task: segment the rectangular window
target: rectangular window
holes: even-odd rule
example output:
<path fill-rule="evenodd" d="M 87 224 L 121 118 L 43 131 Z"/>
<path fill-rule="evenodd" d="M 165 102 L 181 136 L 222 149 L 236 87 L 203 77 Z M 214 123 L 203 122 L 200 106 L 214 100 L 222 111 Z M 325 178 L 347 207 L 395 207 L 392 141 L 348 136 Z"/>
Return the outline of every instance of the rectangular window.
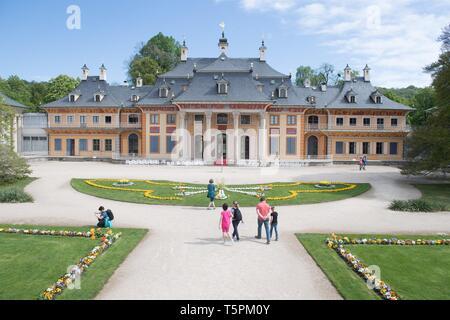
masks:
<path fill-rule="evenodd" d="M 350 126 L 356 126 L 357 124 L 357 118 L 350 118 L 349 121 Z"/>
<path fill-rule="evenodd" d="M 131 124 L 138 124 L 139 122 L 139 116 L 136 114 L 132 114 L 128 115 L 128 123 Z"/>
<path fill-rule="evenodd" d="M 150 153 L 159 153 L 159 136 L 151 136 L 150 139 Z"/>
<path fill-rule="evenodd" d="M 176 124 L 176 115 L 174 114 L 167 114 L 167 116 L 166 120 L 167 124 Z"/>
<path fill-rule="evenodd" d="M 98 124 L 99 122 L 99 116 L 93 116 L 93 122 L 94 124 Z"/>
<path fill-rule="evenodd" d="M 369 118 L 364 118 L 363 121 L 364 126 L 370 126 L 371 124 L 371 119 Z"/>
<path fill-rule="evenodd" d="M 398 143 L 394 142 L 391 142 L 390 145 L 390 154 L 393 155 L 397 155 L 398 153 Z"/>
<path fill-rule="evenodd" d="M 286 144 L 286 153 L 289 155 L 295 155 L 296 153 L 296 141 L 297 141 L 295 137 L 287 137 Z"/>
<path fill-rule="evenodd" d="M 150 124 L 155 125 L 159 124 L 159 115 L 157 114 L 151 114 L 150 117 Z"/>
<path fill-rule="evenodd" d="M 339 126 L 343 126 L 344 122 L 344 119 L 341 117 L 337 118 L 336 119 L 336 125 Z"/>
<path fill-rule="evenodd" d="M 279 116 L 277 115 L 271 115 L 270 118 L 270 125 L 278 125 L 279 123 Z"/>
<path fill-rule="evenodd" d="M 287 125 L 296 125 L 297 123 L 297 116 L 293 115 L 288 115 L 287 118 Z"/>
<path fill-rule="evenodd" d="M 241 115 L 240 120 L 240 124 L 243 125 L 250 125 L 251 123 L 251 116 L 249 115 Z"/>
<path fill-rule="evenodd" d="M 93 139 L 93 151 L 100 151 L 100 140 L 98 139 Z"/>
<path fill-rule="evenodd" d="M 395 127 L 398 126 L 398 119 L 396 118 L 392 118 L 391 121 L 391 126 Z"/>
<path fill-rule="evenodd" d="M 363 154 L 369 154 L 370 152 L 370 143 L 368 142 L 363 142 Z"/>
<path fill-rule="evenodd" d="M 60 139 L 55 139 L 54 142 L 54 150 L 57 151 L 62 151 L 62 140 Z"/>
<path fill-rule="evenodd" d="M 112 139 L 105 139 L 105 151 L 112 151 Z"/>
<path fill-rule="evenodd" d="M 195 115 L 194 118 L 196 122 L 203 122 L 204 118 L 204 116 L 202 115 Z"/>
<path fill-rule="evenodd" d="M 172 153 L 174 148 L 175 148 L 176 141 L 175 140 L 174 141 L 172 136 L 166 136 L 166 153 L 170 154 Z"/>
<path fill-rule="evenodd" d="M 58 124 L 61 123 L 61 116 L 58 115 L 54 117 L 54 122 Z"/>
<path fill-rule="evenodd" d="M 384 118 L 377 118 L 377 126 L 379 129 L 383 129 L 384 127 Z"/>
<path fill-rule="evenodd" d="M 270 136 L 270 155 L 279 155 L 279 136 Z"/>
<path fill-rule="evenodd" d="M 336 154 L 344 154 L 344 143 L 339 141 L 337 142 L 336 143 Z"/>
<path fill-rule="evenodd" d="M 86 121 L 87 117 L 83 115 L 84 116 L 80 116 L 80 124 L 86 124 Z"/>
<path fill-rule="evenodd" d="M 356 154 L 356 143 L 354 142 L 349 142 L 349 154 Z"/>
<path fill-rule="evenodd" d="M 68 124 L 72 124 L 74 119 L 73 115 L 69 115 L 68 117 L 67 115 L 67 122 Z"/>
<path fill-rule="evenodd" d="M 107 124 L 111 124 L 112 122 L 112 116 L 105 116 L 105 123 Z"/>
<path fill-rule="evenodd" d="M 88 139 L 80 139 L 79 142 L 79 151 L 88 151 L 87 140 Z"/>
<path fill-rule="evenodd" d="M 383 142 L 377 142 L 376 145 L 376 154 L 380 155 L 383 154 Z"/>

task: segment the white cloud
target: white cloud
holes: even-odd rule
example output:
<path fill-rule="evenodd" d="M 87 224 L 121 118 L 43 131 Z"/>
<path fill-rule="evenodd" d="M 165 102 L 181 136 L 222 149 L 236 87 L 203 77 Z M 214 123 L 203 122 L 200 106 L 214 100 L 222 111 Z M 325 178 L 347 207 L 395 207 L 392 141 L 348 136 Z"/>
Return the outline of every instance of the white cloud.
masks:
<path fill-rule="evenodd" d="M 240 0 L 242 5 L 246 10 L 263 11 L 270 9 L 277 10 L 284 23 L 289 22 L 298 29 L 300 34 L 316 35 L 319 43 L 345 58 L 351 63 L 360 63 L 357 67 L 364 66 L 366 62 L 370 64 L 374 72 L 373 78 L 375 83 L 390 86 L 400 86 L 408 83 L 423 86 L 430 84 L 430 77 L 422 71 L 424 66 L 436 60 L 440 52 L 440 45 L 436 40 L 444 26 L 450 23 L 450 1 L 428 0 L 426 4 L 417 0 L 380 0 L 376 1 L 364 0 L 355 1 L 347 0 L 317 0 L 313 1 L 293 0 Z"/>

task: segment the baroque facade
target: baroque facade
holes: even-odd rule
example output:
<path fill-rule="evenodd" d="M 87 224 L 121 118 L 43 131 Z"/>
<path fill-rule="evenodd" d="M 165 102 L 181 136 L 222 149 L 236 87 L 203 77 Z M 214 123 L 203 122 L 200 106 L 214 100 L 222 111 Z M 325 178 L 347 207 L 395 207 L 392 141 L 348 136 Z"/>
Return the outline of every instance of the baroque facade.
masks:
<path fill-rule="evenodd" d="M 220 56 L 216 58 L 189 58 L 186 43 L 182 45 L 180 61 L 174 69 L 159 76 L 154 86 L 144 85 L 140 77 L 133 86 L 114 86 L 107 83 L 107 69 L 102 65 L 98 76 L 90 76 L 86 64 L 82 69 L 82 80 L 79 86 L 65 98 L 45 105 L 48 116 L 49 155 L 53 157 L 87 157 L 125 159 L 136 158 L 162 160 L 197 160 L 206 163 L 226 162 L 230 164 L 238 164 L 247 161 L 269 162 L 274 160 L 289 161 L 311 161 L 323 159 L 351 160 L 365 154 L 371 160 L 399 161 L 403 159 L 404 141 L 409 132 L 406 117 L 411 108 L 393 101 L 382 95 L 370 82 L 370 70 L 368 66 L 364 68 L 362 77 L 353 78 L 351 67 L 345 67 L 342 85 L 312 87 L 307 80 L 302 87 L 293 85 L 290 76 L 274 70 L 266 61 L 266 46 L 262 42 L 258 58 L 231 58 L 227 56 L 228 42 L 223 33 L 219 41 Z"/>

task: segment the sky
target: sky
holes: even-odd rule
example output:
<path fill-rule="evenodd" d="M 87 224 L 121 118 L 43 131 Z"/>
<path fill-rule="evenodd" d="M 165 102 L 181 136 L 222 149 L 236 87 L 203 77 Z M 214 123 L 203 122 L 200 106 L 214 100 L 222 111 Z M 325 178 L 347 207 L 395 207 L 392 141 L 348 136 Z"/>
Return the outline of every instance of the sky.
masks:
<path fill-rule="evenodd" d="M 436 40 L 444 27 L 450 23 L 450 0 L 380 0 L 376 1 L 358 0 L 196 0 L 189 1 L 175 0 L 154 1 L 138 0 L 0 0 L 0 77 L 5 78 L 11 75 L 17 75 L 29 81 L 46 81 L 62 73 L 77 77 L 81 75 L 81 66 L 86 63 L 94 76 L 98 73 L 99 66 L 104 63 L 108 70 L 108 82 L 121 84 L 127 77 L 127 63 L 136 51 L 140 43 L 145 42 L 158 32 L 173 36 L 180 42 L 186 39 L 190 57 L 219 57 L 218 41 L 221 31 L 219 24 L 223 21 L 225 25 L 225 33 L 230 45 L 228 55 L 232 57 L 257 57 L 261 39 L 266 40 L 268 63 L 281 72 L 294 74 L 299 65 L 308 65 L 317 68 L 323 63 L 331 63 L 340 71 L 348 64 L 355 70 L 362 70 L 367 63 L 371 67 L 372 81 L 375 85 L 389 87 L 426 86 L 431 83 L 430 76 L 423 72 L 423 67 L 436 60 L 440 52 L 440 45 Z"/>

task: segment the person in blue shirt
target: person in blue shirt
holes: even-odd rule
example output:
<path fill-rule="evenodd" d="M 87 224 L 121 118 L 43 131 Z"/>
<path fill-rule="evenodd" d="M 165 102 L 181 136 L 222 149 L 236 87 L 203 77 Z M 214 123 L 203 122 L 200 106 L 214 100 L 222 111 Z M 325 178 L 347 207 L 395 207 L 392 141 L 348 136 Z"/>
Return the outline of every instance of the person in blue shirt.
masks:
<path fill-rule="evenodd" d="M 97 227 L 102 228 L 112 228 L 112 223 L 110 219 L 109 218 L 107 211 L 103 206 L 100 206 L 98 210 L 100 211 L 97 213 L 96 214 L 98 221 Z"/>
<path fill-rule="evenodd" d="M 216 187 L 214 184 L 214 180 L 212 179 L 210 179 L 207 188 L 207 198 L 209 198 L 210 202 L 207 209 L 209 210 L 211 209 L 215 209 L 215 204 L 214 202 L 216 194 Z"/>

